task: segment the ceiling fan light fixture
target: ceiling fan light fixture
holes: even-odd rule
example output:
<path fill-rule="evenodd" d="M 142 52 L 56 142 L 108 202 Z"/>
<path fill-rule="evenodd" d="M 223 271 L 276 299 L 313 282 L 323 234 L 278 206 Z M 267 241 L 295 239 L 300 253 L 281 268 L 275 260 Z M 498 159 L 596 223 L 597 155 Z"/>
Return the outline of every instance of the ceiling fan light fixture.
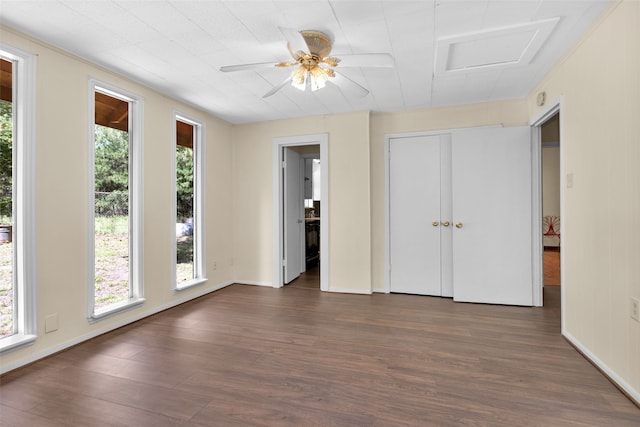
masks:
<path fill-rule="evenodd" d="M 312 76 L 311 81 L 311 87 L 312 91 L 316 91 L 316 90 L 324 88 L 326 85 L 326 77 L 323 75 L 319 76 Z"/>
<path fill-rule="evenodd" d="M 292 74 L 291 79 L 291 85 L 297 89 L 303 91 L 305 91 L 307 83 L 307 76 L 308 72 L 306 68 L 302 67 L 298 67 Z"/>
<path fill-rule="evenodd" d="M 312 91 L 317 91 L 315 90 L 321 89 L 325 87 L 329 77 L 333 77 L 332 74 L 333 74 L 332 70 L 323 69 L 317 65 L 309 70 L 311 86 Z"/>
<path fill-rule="evenodd" d="M 263 98 L 270 97 L 290 84 L 290 85 L 303 92 L 307 90 L 314 91 L 324 88 L 330 79 L 335 85 L 348 87 L 355 96 L 364 97 L 370 92 L 358 83 L 333 70 L 339 65 L 343 68 L 348 67 L 393 67 L 393 58 L 388 54 L 354 54 L 343 56 L 339 58 L 330 56 L 332 45 L 331 39 L 327 34 L 317 31 L 310 30 L 298 31 L 290 28 L 278 27 L 287 42 L 287 47 L 294 61 L 288 61 L 273 63 L 264 63 L 244 64 L 220 67 L 220 71 L 226 72 L 246 70 L 271 66 L 278 68 L 296 67 L 287 79 L 275 86 L 265 94 Z"/>

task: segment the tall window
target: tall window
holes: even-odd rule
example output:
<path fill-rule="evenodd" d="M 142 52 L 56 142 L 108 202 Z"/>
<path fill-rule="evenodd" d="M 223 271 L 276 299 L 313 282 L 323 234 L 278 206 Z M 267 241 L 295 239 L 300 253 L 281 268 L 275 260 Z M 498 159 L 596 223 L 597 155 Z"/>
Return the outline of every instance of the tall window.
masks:
<path fill-rule="evenodd" d="M 93 113 L 91 144 L 92 164 L 90 189 L 92 227 L 89 246 L 92 252 L 93 265 L 89 282 L 91 288 L 89 305 L 90 317 L 96 319 L 142 302 L 141 261 L 141 169 L 141 125 L 139 121 L 142 100 L 123 91 L 92 81 Z"/>
<path fill-rule="evenodd" d="M 16 323 L 14 317 L 15 310 L 14 289 L 14 273 L 15 267 L 13 229 L 14 225 L 13 204 L 14 185 L 13 174 L 14 167 L 13 132 L 13 113 L 12 92 L 13 62 L 0 58 L 0 71 L 2 75 L 2 83 L 6 80 L 7 86 L 3 86 L 0 98 L 0 311 L 0 339 L 16 334 Z"/>
<path fill-rule="evenodd" d="M 175 134 L 176 138 L 175 153 L 175 199 L 176 203 L 175 216 L 176 231 L 175 256 L 175 288 L 179 289 L 193 285 L 204 281 L 202 215 L 202 142 L 203 126 L 198 122 L 176 114 L 175 119 Z"/>
<path fill-rule="evenodd" d="M 5 45 L 0 44 L 0 352 L 10 350 L 32 342 L 36 338 L 35 275 L 35 242 L 34 181 L 35 143 L 34 138 L 34 91 L 35 71 L 33 55 Z"/>

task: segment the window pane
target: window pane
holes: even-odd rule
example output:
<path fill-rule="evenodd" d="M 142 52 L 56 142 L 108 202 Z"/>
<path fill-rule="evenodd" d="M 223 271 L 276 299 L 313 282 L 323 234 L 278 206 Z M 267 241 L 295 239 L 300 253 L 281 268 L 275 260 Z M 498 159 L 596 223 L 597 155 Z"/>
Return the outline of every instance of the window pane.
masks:
<path fill-rule="evenodd" d="M 129 221 L 129 161 L 130 155 L 128 125 L 128 115 L 129 103 L 98 92 L 96 93 L 95 155 L 94 159 L 95 189 L 94 219 L 95 231 L 95 267 L 94 312 L 99 312 L 112 305 L 126 301 L 131 297 L 129 254 L 130 250 Z"/>
<path fill-rule="evenodd" d="M 0 353 L 30 344 L 36 339 L 37 327 L 35 314 L 36 310 L 35 299 L 37 287 L 32 254 L 36 252 L 35 217 L 35 122 L 33 118 L 35 113 L 35 78 L 34 55 L 4 44 L 0 53 Z"/>
<path fill-rule="evenodd" d="M 0 67 L 2 86 L 2 90 L 0 102 L 0 338 L 10 336 L 16 333 L 17 325 L 14 318 L 15 311 L 15 273 L 13 228 L 14 224 L 13 213 L 14 180 L 13 129 L 12 80 L 12 62 L 0 58 Z"/>
<path fill-rule="evenodd" d="M 195 134 L 193 125 L 177 121 L 176 170 L 176 204 L 177 208 L 176 217 L 177 221 L 176 226 L 176 278 L 178 285 L 196 278 L 194 262 L 194 237 L 197 233 L 194 233 L 194 156 L 193 143 Z"/>

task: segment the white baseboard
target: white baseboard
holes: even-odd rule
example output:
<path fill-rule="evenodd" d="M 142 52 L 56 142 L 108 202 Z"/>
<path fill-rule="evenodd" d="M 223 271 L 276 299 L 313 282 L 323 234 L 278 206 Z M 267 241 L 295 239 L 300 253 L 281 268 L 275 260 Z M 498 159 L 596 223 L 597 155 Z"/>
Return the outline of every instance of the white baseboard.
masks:
<path fill-rule="evenodd" d="M 331 288 L 327 291 L 329 292 L 355 294 L 370 295 L 373 293 L 369 290 L 365 290 L 345 288 Z M 269 282 L 261 282 L 245 280 L 236 280 L 235 283 L 238 284 L 258 286 L 273 287 L 273 284 Z"/>
<path fill-rule="evenodd" d="M 333 288 L 333 287 L 328 290 L 328 292 L 339 293 L 357 294 L 366 295 L 370 295 L 372 294 L 371 290 L 352 289 L 346 288 Z"/>
<path fill-rule="evenodd" d="M 268 287 L 273 287 L 273 284 L 270 282 L 261 282 L 255 281 L 241 280 L 237 280 L 233 283 L 245 285 L 259 286 Z"/>
<path fill-rule="evenodd" d="M 197 293 L 174 300 L 169 303 L 156 307 L 146 312 L 140 313 L 104 328 L 94 330 L 89 333 L 70 340 L 20 359 L 5 365 L 0 366 L 0 375 L 10 371 L 56 353 L 83 342 L 119 328 L 155 314 L 218 290 L 235 283 L 234 281 L 228 281 L 209 287 L 204 288 Z"/>
<path fill-rule="evenodd" d="M 640 392 L 631 386 L 612 370 L 601 360 L 588 349 L 577 339 L 565 330 L 562 334 L 570 343 L 578 349 L 581 354 L 597 367 L 631 399 L 635 401 L 636 405 L 640 406 Z"/>

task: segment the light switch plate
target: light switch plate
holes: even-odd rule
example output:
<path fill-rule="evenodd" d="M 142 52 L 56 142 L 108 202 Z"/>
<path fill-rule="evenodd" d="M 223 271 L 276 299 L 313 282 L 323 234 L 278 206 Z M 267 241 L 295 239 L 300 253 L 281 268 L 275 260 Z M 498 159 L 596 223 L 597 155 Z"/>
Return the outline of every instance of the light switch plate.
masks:
<path fill-rule="evenodd" d="M 640 322 L 640 299 L 631 297 L 630 312 L 630 314 L 631 318 L 635 320 Z"/>
<path fill-rule="evenodd" d="M 573 181 L 573 177 L 574 179 L 573 173 L 568 173 L 566 176 L 566 187 L 569 188 L 573 188 L 574 183 Z"/>

